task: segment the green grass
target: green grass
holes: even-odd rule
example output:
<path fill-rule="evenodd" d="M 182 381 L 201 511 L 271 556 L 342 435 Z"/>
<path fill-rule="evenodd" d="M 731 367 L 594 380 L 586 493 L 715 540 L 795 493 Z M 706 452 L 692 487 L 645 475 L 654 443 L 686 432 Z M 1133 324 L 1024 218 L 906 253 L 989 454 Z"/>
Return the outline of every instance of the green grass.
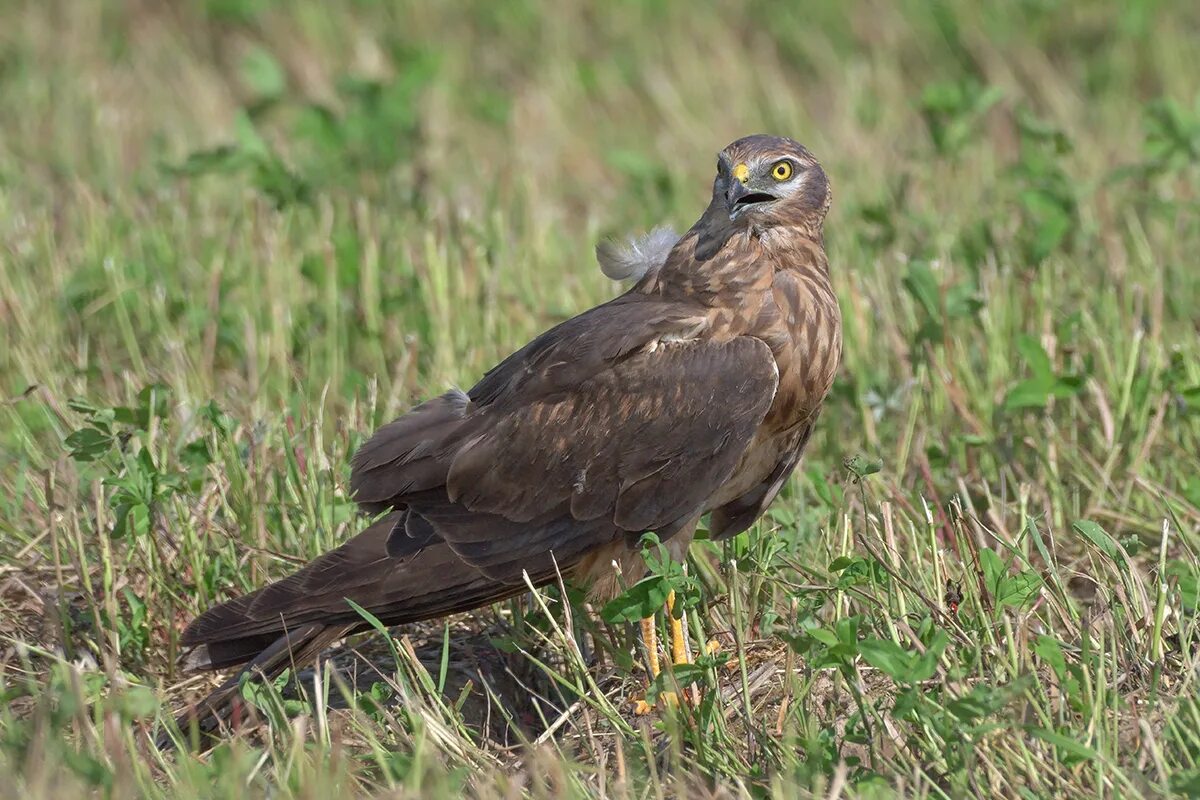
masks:
<path fill-rule="evenodd" d="M 744 8 L 646 0 L 634 4 L 212 0 L 160 4 L 15 0 L 0 24 L 0 746 L 1 797 L 657 796 L 1154 797 L 1200 793 L 1200 702 L 1195 681 L 1200 560 L 1200 11 L 1194 2 L 749 4 Z M 474 381 L 487 367 L 551 324 L 615 294 L 591 256 L 600 236 L 691 224 L 705 205 L 716 150 L 758 130 L 793 135 L 822 159 L 836 192 L 826 240 L 845 320 L 845 365 L 799 473 L 756 529 L 727 545 L 697 544 L 690 565 L 693 633 L 721 642 L 721 654 L 675 676 L 700 687 L 704 702 L 650 719 L 633 718 L 625 701 L 646 683 L 620 626 L 603 626 L 553 589 L 456 621 L 350 642 L 323 671 L 302 673 L 302 689 L 343 702 L 314 710 L 285 685 L 246 689 L 270 724 L 201 756 L 155 753 L 150 741 L 174 710 L 211 684 L 175 668 L 181 626 L 210 604 L 283 575 L 359 527 L 347 494 L 348 458 L 363 436 L 422 397 Z M 946 602 L 948 580 L 962 589 L 956 614 Z"/>

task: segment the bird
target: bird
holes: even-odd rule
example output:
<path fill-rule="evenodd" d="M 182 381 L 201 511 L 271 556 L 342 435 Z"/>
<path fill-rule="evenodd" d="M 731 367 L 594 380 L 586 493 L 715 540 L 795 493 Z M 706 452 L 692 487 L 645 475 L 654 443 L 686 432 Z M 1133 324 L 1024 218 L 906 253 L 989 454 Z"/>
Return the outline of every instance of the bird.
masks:
<path fill-rule="evenodd" d="M 839 368 L 842 348 L 841 316 L 822 236 L 832 197 L 828 176 L 809 150 L 791 138 L 759 134 L 738 139 L 719 152 L 710 203 L 683 236 L 661 228 L 623 247 L 604 241 L 596 250 L 604 274 L 633 283 L 625 292 L 545 331 L 492 368 L 467 392 L 451 388 L 379 428 L 351 457 L 350 493 L 362 511 L 377 518 L 358 534 L 283 579 L 202 612 L 181 635 L 189 668 L 238 671 L 176 720 L 210 732 L 227 720 L 244 672 L 276 677 L 287 667 L 311 661 L 336 641 L 370 627 L 359 608 L 389 627 L 470 611 L 564 578 L 586 588 L 589 599 L 604 603 L 646 575 L 639 541 L 653 532 L 673 559 L 683 562 L 698 525 L 707 514 L 708 537 L 718 541 L 748 530 L 779 493 L 801 458 Z M 686 659 L 684 631 L 674 613 L 670 627 L 672 660 Z M 641 625 L 653 674 L 660 670 L 652 617 Z"/>

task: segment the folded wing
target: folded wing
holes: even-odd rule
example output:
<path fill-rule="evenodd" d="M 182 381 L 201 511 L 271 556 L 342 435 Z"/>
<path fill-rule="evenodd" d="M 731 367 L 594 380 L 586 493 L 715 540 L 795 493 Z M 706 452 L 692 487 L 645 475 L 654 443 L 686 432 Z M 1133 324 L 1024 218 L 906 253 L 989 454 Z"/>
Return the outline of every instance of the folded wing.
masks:
<path fill-rule="evenodd" d="M 399 539 L 433 532 L 467 563 L 500 583 L 520 582 L 522 572 L 567 566 L 589 550 L 623 535 L 654 531 L 665 537 L 704 509 L 709 498 L 726 481 L 751 441 L 773 399 L 778 379 L 773 357 L 764 342 L 747 336 L 718 341 L 698 335 L 698 320 L 669 307 L 640 309 L 603 306 L 547 333 L 494 370 L 467 394 L 448 394 L 415 412 L 429 418 L 420 424 L 410 414 L 383 428 L 356 454 L 352 476 L 354 494 L 367 508 L 404 508 L 406 524 L 395 527 L 390 548 L 401 550 Z"/>

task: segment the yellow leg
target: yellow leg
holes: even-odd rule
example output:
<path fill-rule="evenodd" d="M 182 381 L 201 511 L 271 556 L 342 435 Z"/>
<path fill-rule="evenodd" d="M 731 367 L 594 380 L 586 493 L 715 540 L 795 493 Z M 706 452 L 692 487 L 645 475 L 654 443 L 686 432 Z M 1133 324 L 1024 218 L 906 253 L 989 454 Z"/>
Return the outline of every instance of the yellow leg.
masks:
<path fill-rule="evenodd" d="M 691 664 L 691 654 L 686 631 L 686 618 L 682 613 L 677 620 L 674 615 L 676 598 L 674 591 L 670 591 L 666 601 L 670 635 L 670 648 L 672 664 Z M 641 620 L 641 631 L 643 642 L 647 649 L 650 664 L 651 680 L 657 678 L 661 671 L 661 667 L 657 643 L 656 621 L 654 616 Z M 643 698 L 636 701 L 635 714 L 648 714 L 655 708 Z M 678 699 L 674 692 L 663 693 L 663 699 L 668 705 L 676 703 Z"/>
<path fill-rule="evenodd" d="M 658 649 L 656 622 L 654 615 L 640 620 L 642 640 L 647 652 L 651 674 L 651 680 L 656 679 L 661 670 Z M 654 706 L 648 703 L 644 697 L 636 701 L 635 708 L 635 713 L 639 715 L 649 714 L 654 710 Z"/>
<path fill-rule="evenodd" d="M 674 613 L 676 597 L 673 589 L 668 595 L 666 602 L 670 625 L 670 631 L 672 659 L 672 664 L 684 664 L 691 663 L 691 654 L 686 632 L 686 618 L 682 612 L 677 620 Z"/>
<path fill-rule="evenodd" d="M 647 650 L 652 680 L 660 674 L 661 669 L 658 650 L 656 620 L 654 615 L 641 620 L 641 630 L 643 642 Z"/>
<path fill-rule="evenodd" d="M 667 606 L 671 627 L 671 641 L 673 664 L 692 664 L 692 656 L 687 629 L 687 621 L 686 610 L 680 609 L 679 619 L 675 619 L 674 611 L 675 595 L 672 590 L 667 597 Z M 694 706 L 698 706 L 700 701 L 699 689 L 694 685 L 684 692 Z M 673 694 L 670 699 L 674 699 Z"/>

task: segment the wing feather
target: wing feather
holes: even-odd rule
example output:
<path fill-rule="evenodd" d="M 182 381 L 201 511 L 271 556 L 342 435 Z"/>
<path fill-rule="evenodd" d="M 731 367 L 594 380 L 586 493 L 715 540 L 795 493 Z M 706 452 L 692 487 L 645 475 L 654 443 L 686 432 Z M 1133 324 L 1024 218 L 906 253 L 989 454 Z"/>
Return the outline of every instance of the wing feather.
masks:
<path fill-rule="evenodd" d="M 494 368 L 466 395 L 450 392 L 381 429 L 355 456 L 351 481 L 357 499 L 369 508 L 404 508 L 407 515 L 392 531 L 392 538 L 432 531 L 466 562 L 498 582 L 520 582 L 522 570 L 565 568 L 592 548 L 647 531 L 669 532 L 707 508 L 706 504 L 731 474 L 770 407 L 779 380 L 770 348 L 755 337 L 738 337 L 722 341 L 696 337 L 704 331 L 696 308 L 628 295 L 552 329 Z M 389 541 L 389 551 L 411 546 Z"/>

